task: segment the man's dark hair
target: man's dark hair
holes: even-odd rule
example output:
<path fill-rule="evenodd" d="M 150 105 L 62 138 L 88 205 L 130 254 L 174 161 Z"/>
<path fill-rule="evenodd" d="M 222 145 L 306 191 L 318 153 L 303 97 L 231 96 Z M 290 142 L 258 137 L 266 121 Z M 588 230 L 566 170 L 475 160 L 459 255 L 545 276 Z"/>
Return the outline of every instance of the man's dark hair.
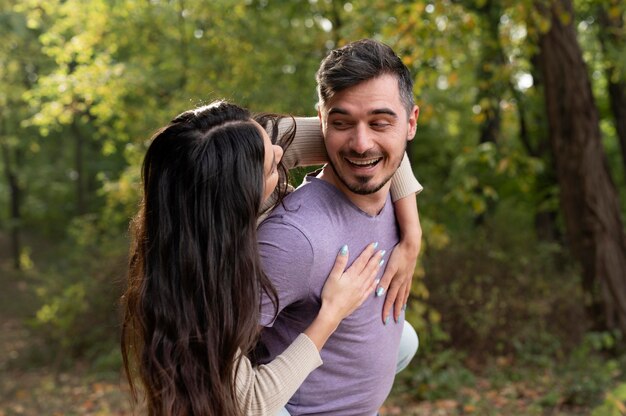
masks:
<path fill-rule="evenodd" d="M 332 98 L 335 93 L 363 82 L 385 74 L 393 75 L 397 78 L 401 100 L 409 115 L 414 105 L 413 88 L 413 81 L 408 69 L 392 49 L 387 45 L 372 39 L 363 39 L 348 44 L 338 49 L 333 50 L 322 62 L 316 75 L 319 104 L 323 105 Z"/>

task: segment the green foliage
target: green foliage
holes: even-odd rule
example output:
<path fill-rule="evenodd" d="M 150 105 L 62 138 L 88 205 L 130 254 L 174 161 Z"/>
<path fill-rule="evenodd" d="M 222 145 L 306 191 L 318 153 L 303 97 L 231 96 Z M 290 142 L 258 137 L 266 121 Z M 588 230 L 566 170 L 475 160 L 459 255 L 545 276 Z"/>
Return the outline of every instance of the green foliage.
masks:
<path fill-rule="evenodd" d="M 528 328 L 530 329 L 512 339 L 512 353 L 519 364 L 523 366 L 531 366 L 535 368 L 552 368 L 555 358 L 561 358 L 564 352 L 562 340 L 553 333 L 548 330 L 541 328 Z M 533 331 L 533 333 L 528 332 Z"/>
<path fill-rule="evenodd" d="M 76 326 L 76 319 L 83 314 L 87 308 L 85 300 L 85 284 L 82 282 L 64 286 L 58 289 L 59 293 L 55 294 L 51 294 L 50 288 L 42 286 L 38 292 L 39 297 L 46 299 L 47 303 L 43 305 L 36 314 L 36 324 L 43 326 L 47 326 L 50 330 L 50 336 L 59 338 L 54 340 L 63 348 L 69 348 L 75 337 L 76 333 L 70 333 L 72 328 Z"/>
<path fill-rule="evenodd" d="M 613 358 L 606 360 L 600 354 L 605 351 L 613 349 L 621 334 L 608 332 L 596 333 L 592 332 L 585 335 L 583 342 L 574 349 L 570 355 L 569 359 L 562 368 L 564 389 L 562 393 L 565 402 L 577 405 L 599 402 L 602 393 L 608 389 L 616 378 L 625 376 L 624 370 L 619 361 Z"/>
<path fill-rule="evenodd" d="M 258 111 L 275 111 L 306 115 L 315 114 L 315 71 L 327 50 L 362 37 L 380 38 L 398 51 L 414 76 L 416 102 L 421 107 L 417 136 L 408 149 L 417 176 L 426 187 L 419 200 L 425 242 L 415 276 L 407 318 L 418 328 L 425 362 L 409 381 L 419 398 L 431 400 L 445 397 L 474 382 L 464 360 L 487 361 L 491 355 L 512 357 L 523 366 L 554 370 L 552 361 L 574 354 L 561 387 L 543 397 L 545 409 L 566 401 L 573 404 L 596 400 L 612 379 L 610 360 L 590 360 L 590 374 L 585 375 L 586 354 L 605 353 L 621 341 L 613 334 L 589 334 L 583 340 L 585 322 L 579 272 L 560 240 L 542 241 L 535 225 L 536 213 L 557 213 L 559 191 L 550 172 L 551 161 L 544 142 L 547 134 L 540 79 L 533 65 L 537 35 L 550 29 L 550 19 L 529 0 L 493 2 L 478 0 L 333 2 L 329 1 L 187 1 L 25 0 L 18 2 L 0 0 L 0 169 L 15 174 L 21 191 L 21 217 L 13 220 L 5 208 L 0 211 L 0 230 L 7 231 L 16 227 L 59 243 L 55 254 L 44 260 L 36 249 L 25 248 L 23 258 L 36 278 L 41 306 L 32 324 L 45 337 L 50 355 L 88 357 L 99 370 L 118 366 L 116 303 L 125 268 L 126 228 L 140 197 L 140 165 L 151 133 L 184 109 L 218 98 L 227 98 Z M 578 36 L 592 75 L 606 151 L 618 186 L 624 185 L 624 168 L 606 90 L 609 80 L 623 79 L 626 57 L 623 46 L 612 44 L 603 52 L 598 40 L 597 7 L 608 3 L 595 0 L 576 1 Z M 497 109 L 501 114 L 498 142 L 479 144 L 481 125 Z M 5 179 L 0 183 L 0 207 L 8 207 L 12 197 Z M 619 409 L 621 386 L 604 405 Z M 491 53 L 500 46 L 506 59 L 498 65 Z M 624 13 L 623 6 L 611 1 L 610 14 Z M 556 235 L 563 232 L 559 216 L 555 216 Z M 79 193 L 85 197 L 83 211 L 79 210 Z M 305 171 L 295 173 L 297 184 Z M 534 85 L 519 82 L 530 77 Z M 522 137 L 522 120 L 528 133 Z"/>
<path fill-rule="evenodd" d="M 495 144 L 487 142 L 474 147 L 467 147 L 456 157 L 453 163 L 449 179 L 449 187 L 451 191 L 444 197 L 444 201 L 455 203 L 462 207 L 467 207 L 471 215 L 476 217 L 484 214 L 501 199 L 510 198 L 528 199 L 530 194 L 534 189 L 534 179 L 542 169 L 542 162 L 529 157 L 515 149 L 505 150 L 498 149 Z"/>
<path fill-rule="evenodd" d="M 584 315 L 583 302 L 578 280 L 578 271 L 574 268 L 561 268 L 562 261 L 567 258 L 556 244 L 538 242 L 533 235 L 532 216 L 508 203 L 501 203 L 486 223 L 479 228 L 470 225 L 465 233 L 457 233 L 447 246 L 436 250 L 429 247 L 424 256 L 424 266 L 427 271 L 426 284 L 430 293 L 429 304 L 441 314 L 441 326 L 450 335 L 452 344 L 481 357 L 491 354 L 502 354 L 526 349 L 529 356 L 533 354 L 533 348 L 547 348 L 552 351 L 560 348 L 558 343 L 562 342 L 568 346 L 575 345 L 583 329 Z M 557 339 L 543 337 L 547 332 L 553 334 Z"/>
<path fill-rule="evenodd" d="M 414 370 L 410 371 L 408 375 L 402 377 L 402 382 L 406 390 L 411 392 L 414 397 L 422 400 L 433 401 L 449 397 L 455 397 L 462 388 L 474 384 L 475 378 L 472 372 L 467 369 L 463 362 L 463 355 L 456 351 L 452 350 L 443 350 L 433 354 L 427 354 L 425 357 L 420 350 L 419 357 L 419 366 L 415 366 Z"/>
<path fill-rule="evenodd" d="M 613 334 L 588 334 L 580 345 L 568 352 L 561 349 L 558 340 L 547 332 L 542 336 L 543 344 L 534 348 L 531 360 L 521 351 L 509 356 L 498 355 L 479 362 L 476 355 L 459 353 L 459 349 L 421 348 L 409 368 L 397 377 L 394 392 L 405 400 L 410 397 L 436 408 L 440 402 L 447 410 L 444 414 L 492 414 L 496 415 L 583 414 L 597 406 L 596 414 L 610 415 L 622 408 L 624 371 L 624 357 L 614 356 L 607 358 L 604 348 L 595 346 L 599 337 L 606 342 Z M 544 358 L 535 360 L 540 355 Z"/>
<path fill-rule="evenodd" d="M 91 357 L 100 368 L 107 364 L 119 365 L 119 356 L 111 351 L 117 351 L 118 322 L 117 305 L 125 272 L 125 255 L 127 243 L 124 239 L 111 233 L 92 216 L 75 218 L 66 241 L 60 244 L 51 255 L 59 257 L 47 267 L 43 267 L 34 274 L 38 282 L 36 292 L 42 304 L 30 323 L 46 341 L 48 357 L 55 359 L 59 365 L 74 357 Z"/>
<path fill-rule="evenodd" d="M 605 397 L 604 402 L 600 405 L 593 409 L 592 416 L 621 416 L 626 415 L 626 383 L 621 383 L 614 389 L 608 392 Z"/>

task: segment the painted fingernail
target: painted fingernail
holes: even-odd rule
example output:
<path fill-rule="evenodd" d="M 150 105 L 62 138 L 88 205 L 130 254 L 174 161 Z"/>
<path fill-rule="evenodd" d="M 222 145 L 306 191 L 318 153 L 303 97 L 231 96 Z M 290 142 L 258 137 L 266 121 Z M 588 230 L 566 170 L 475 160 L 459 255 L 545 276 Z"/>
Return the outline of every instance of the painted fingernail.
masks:
<path fill-rule="evenodd" d="M 389 316 L 386 316 L 384 323 L 384 325 L 388 325 L 387 324 L 389 321 Z"/>
<path fill-rule="evenodd" d="M 349 246 L 346 245 L 342 246 L 340 253 L 342 255 L 346 255 L 348 252 L 348 247 Z"/>
<path fill-rule="evenodd" d="M 379 243 L 377 242 L 375 242 L 374 244 L 373 242 L 373 246 L 374 250 L 378 247 Z"/>
<path fill-rule="evenodd" d="M 382 250 L 380 253 L 380 256 L 383 257 L 384 257 L 385 253 L 386 255 L 386 250 Z"/>
<path fill-rule="evenodd" d="M 378 277 L 375 281 L 375 284 L 378 285 L 379 284 L 381 279 L 379 278 Z"/>
<path fill-rule="evenodd" d="M 405 303 L 402 307 L 402 311 L 406 311 L 407 308 L 407 304 Z"/>
<path fill-rule="evenodd" d="M 376 296 L 379 297 L 383 295 L 385 291 L 386 290 L 382 287 L 378 287 L 376 291 Z"/>
<path fill-rule="evenodd" d="M 382 265 L 386 262 L 385 261 L 383 258 L 379 263 L 379 267 L 384 266 Z"/>

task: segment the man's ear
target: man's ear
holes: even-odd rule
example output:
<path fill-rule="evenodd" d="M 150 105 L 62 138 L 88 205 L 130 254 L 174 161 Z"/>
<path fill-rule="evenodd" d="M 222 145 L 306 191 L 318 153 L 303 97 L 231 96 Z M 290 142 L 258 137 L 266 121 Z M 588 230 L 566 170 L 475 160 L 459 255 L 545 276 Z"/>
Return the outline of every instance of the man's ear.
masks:
<path fill-rule="evenodd" d="M 324 134 L 324 122 L 322 116 L 322 110 L 321 110 L 319 105 L 317 105 L 317 111 L 320 128 L 323 136 Z"/>
<path fill-rule="evenodd" d="M 407 140 L 409 141 L 413 139 L 416 133 L 417 119 L 418 121 L 419 113 L 419 107 L 415 104 L 409 116 L 409 128 L 407 136 Z"/>

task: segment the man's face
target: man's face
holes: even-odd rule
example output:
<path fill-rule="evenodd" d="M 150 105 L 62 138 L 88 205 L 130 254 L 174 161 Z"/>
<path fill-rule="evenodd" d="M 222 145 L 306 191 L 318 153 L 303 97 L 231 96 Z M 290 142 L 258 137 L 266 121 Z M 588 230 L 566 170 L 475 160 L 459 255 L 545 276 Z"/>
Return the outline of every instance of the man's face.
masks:
<path fill-rule="evenodd" d="M 409 115 L 400 99 L 398 81 L 394 75 L 385 74 L 378 77 L 358 84 L 337 93 L 320 108 L 319 114 L 330 164 L 338 181 L 350 191 L 362 195 L 374 193 L 382 189 L 396 171 L 402 159 L 408 140 L 413 140 L 419 111 L 415 105 Z"/>

